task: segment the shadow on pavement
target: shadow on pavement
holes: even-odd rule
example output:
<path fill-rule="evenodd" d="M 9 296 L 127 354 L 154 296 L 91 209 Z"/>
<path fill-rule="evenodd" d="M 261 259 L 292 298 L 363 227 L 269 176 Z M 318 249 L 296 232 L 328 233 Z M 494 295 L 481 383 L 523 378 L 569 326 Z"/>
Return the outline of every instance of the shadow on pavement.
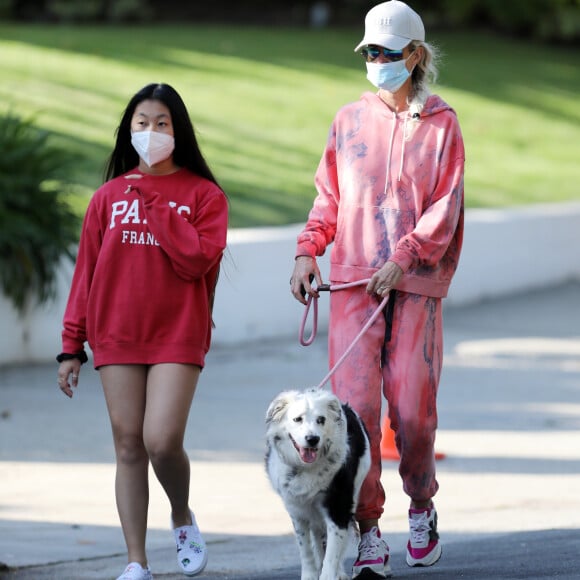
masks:
<path fill-rule="evenodd" d="M 445 580 L 464 579 L 483 580 L 498 579 L 502 580 L 521 579 L 531 580 L 551 578 L 570 580 L 578 578 L 578 550 L 580 539 L 580 530 L 555 529 L 518 533 L 469 536 L 463 540 L 456 538 L 444 544 L 443 555 L 439 563 L 430 568 L 410 568 L 405 565 L 402 551 L 397 551 L 392 558 L 393 577 L 398 579 L 419 578 L 434 580 Z M 36 568 L 32 567 L 0 573 L 1 580 L 72 580 L 104 577 L 98 573 L 111 565 L 111 557 L 69 563 L 55 564 Z M 300 576 L 299 566 L 280 568 L 272 561 L 270 572 L 247 575 L 233 573 L 208 571 L 196 577 L 200 580 L 216 578 L 228 580 L 297 580 Z M 263 537 L 238 537 L 240 545 L 256 544 L 253 549 L 256 558 L 260 557 L 259 543 L 265 543 L 263 555 L 268 558 L 268 541 Z M 155 574 L 155 579 L 175 580 L 183 578 L 182 574 Z M 297 554 L 291 537 L 286 537 L 282 540 L 290 542 L 288 549 L 297 559 Z M 232 568 L 235 568 L 236 549 L 232 553 Z M 347 569 L 353 563 L 351 558 L 347 563 Z"/>

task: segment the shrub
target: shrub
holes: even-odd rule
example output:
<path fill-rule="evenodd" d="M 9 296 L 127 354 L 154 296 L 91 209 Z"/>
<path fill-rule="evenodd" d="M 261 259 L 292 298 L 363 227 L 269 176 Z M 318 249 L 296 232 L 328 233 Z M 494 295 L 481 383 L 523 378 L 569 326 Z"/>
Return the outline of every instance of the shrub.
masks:
<path fill-rule="evenodd" d="M 151 15 L 147 0 L 47 0 L 46 7 L 51 19 L 61 22 L 73 23 L 86 22 L 137 22 L 150 19 Z"/>
<path fill-rule="evenodd" d="M 580 0 L 442 0 L 440 9 L 435 11 L 440 16 L 439 24 L 446 23 L 454 27 L 467 27 L 468 29 L 480 26 L 488 27 L 505 34 L 548 41 L 559 41 L 572 42 L 580 40 Z M 425 0 L 419 0 L 419 5 L 425 5 L 425 12 L 432 10 L 431 3 Z"/>
<path fill-rule="evenodd" d="M 74 248 L 78 239 L 80 218 L 71 208 L 66 200 L 71 187 L 64 178 L 67 169 L 75 159 L 71 154 L 48 144 L 49 134 L 34 128 L 31 120 L 25 120 L 10 114 L 0 119 L 0 289 L 13 304 L 18 312 L 22 314 L 35 298 L 40 305 L 55 297 L 58 268 L 63 257 L 75 261 Z"/>

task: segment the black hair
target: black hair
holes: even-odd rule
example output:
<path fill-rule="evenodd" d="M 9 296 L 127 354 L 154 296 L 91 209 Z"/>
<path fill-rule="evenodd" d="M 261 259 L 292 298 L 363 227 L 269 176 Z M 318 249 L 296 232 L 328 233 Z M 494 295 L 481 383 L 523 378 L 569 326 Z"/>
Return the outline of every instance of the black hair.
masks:
<path fill-rule="evenodd" d="M 194 128 L 183 100 L 174 88 L 167 84 L 159 83 L 153 83 L 145 86 L 134 95 L 129 102 L 123 114 L 119 125 L 116 131 L 116 139 L 115 146 L 106 164 L 104 177 L 105 181 L 118 176 L 138 166 L 139 158 L 131 143 L 131 121 L 137 106 L 145 100 L 157 100 L 164 104 L 169 110 L 173 126 L 175 145 L 173 153 L 173 161 L 177 166 L 187 168 L 192 172 L 209 180 L 219 186 L 217 180 L 210 169 L 202 154 L 197 141 Z"/>

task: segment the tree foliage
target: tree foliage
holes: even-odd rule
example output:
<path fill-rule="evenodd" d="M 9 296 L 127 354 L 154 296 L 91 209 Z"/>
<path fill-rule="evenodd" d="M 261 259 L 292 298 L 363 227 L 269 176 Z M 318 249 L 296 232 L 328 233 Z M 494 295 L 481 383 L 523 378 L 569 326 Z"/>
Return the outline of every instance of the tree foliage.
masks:
<path fill-rule="evenodd" d="M 313 11 L 322 6 L 328 14 L 328 24 L 349 25 L 360 20 L 362 15 L 381 0 L 296 0 L 284 3 L 265 0 L 224 1 L 219 3 L 195 2 L 184 2 L 180 0 L 0 0 L 0 14 L 16 20 L 66 22 L 156 22 L 165 21 L 194 22 L 211 21 L 215 23 L 242 24 L 259 24 L 305 26 L 313 22 Z M 574 42 L 580 41 L 580 0 L 408 0 L 409 4 L 418 11 L 429 25 L 449 27 L 489 27 L 501 33 L 546 40 Z"/>
<path fill-rule="evenodd" d="M 450 26 L 488 27 L 507 34 L 546 40 L 554 40 L 571 41 L 580 39 L 580 0 L 441 0 L 441 11 Z M 428 2 L 422 2 L 427 10 Z"/>

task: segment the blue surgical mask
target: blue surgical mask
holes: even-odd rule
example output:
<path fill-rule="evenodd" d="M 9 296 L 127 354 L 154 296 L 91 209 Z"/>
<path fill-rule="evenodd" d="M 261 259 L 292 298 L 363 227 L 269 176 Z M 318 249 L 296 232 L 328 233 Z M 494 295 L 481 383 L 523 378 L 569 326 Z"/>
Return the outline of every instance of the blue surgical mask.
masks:
<path fill-rule="evenodd" d="M 407 68 L 406 63 L 407 59 L 388 63 L 366 62 L 367 72 L 367 79 L 377 88 L 386 90 L 394 94 L 405 82 L 410 77 L 411 73 Z"/>

